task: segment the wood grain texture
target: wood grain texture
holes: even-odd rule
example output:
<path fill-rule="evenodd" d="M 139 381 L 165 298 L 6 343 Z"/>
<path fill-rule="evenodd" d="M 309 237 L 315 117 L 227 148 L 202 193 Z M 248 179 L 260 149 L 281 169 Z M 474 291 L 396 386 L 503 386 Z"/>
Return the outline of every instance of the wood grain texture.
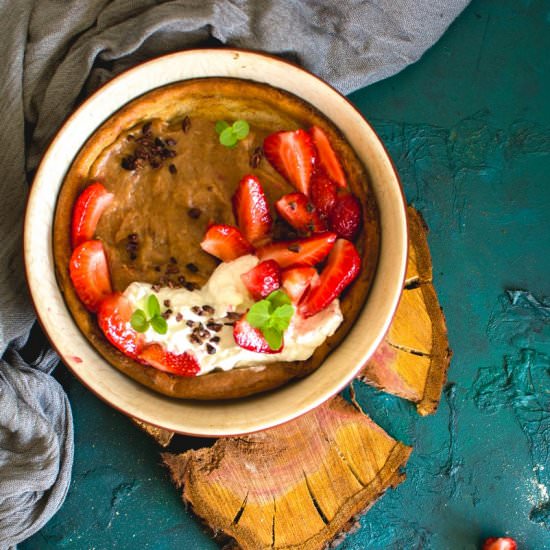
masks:
<path fill-rule="evenodd" d="M 174 432 L 153 425 L 142 421 L 132 417 L 131 416 L 130 420 L 142 430 L 154 439 L 157 443 L 163 447 L 167 448 L 174 436 Z"/>
<path fill-rule="evenodd" d="M 409 256 L 404 291 L 388 333 L 381 345 L 360 374 L 362 380 L 382 390 L 402 397 L 417 403 L 417 410 L 422 415 L 433 414 L 437 409 L 452 354 L 448 343 L 446 323 L 432 281 L 432 263 L 427 241 L 427 226 L 419 213 L 413 208 L 409 206 L 407 210 L 409 227 Z"/>
<path fill-rule="evenodd" d="M 256 550 L 266 548 L 311 550 L 324 548 L 329 542 L 353 525 L 355 516 L 371 506 L 389 487 L 394 487 L 405 478 L 402 470 L 412 449 L 393 439 L 354 406 L 339 396 L 307 415 L 276 428 L 243 437 L 218 440 L 212 448 L 188 451 L 178 455 L 164 452 L 163 459 L 176 486 L 183 490 L 183 499 L 217 536 L 219 542 L 228 537 L 238 548 Z"/>

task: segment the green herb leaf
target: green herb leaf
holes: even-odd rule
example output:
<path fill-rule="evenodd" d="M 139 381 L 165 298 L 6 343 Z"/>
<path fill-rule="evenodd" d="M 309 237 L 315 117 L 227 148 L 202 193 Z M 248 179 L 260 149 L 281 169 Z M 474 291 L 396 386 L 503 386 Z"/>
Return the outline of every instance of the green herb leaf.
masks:
<path fill-rule="evenodd" d="M 144 311 L 140 309 L 136 309 L 133 313 L 130 320 L 131 327 L 136 331 L 141 333 L 146 332 L 149 326 L 149 323 L 147 319 Z"/>
<path fill-rule="evenodd" d="M 218 120 L 215 125 L 215 129 L 218 134 L 220 134 L 227 128 L 229 128 L 229 124 L 226 121 L 222 120 Z"/>
<path fill-rule="evenodd" d="M 279 289 L 280 290 L 276 290 L 267 296 L 266 298 L 272 305 L 273 309 L 277 308 L 284 305 L 291 304 L 291 300 L 285 292 Z"/>
<path fill-rule="evenodd" d="M 233 131 L 231 127 L 228 127 L 221 132 L 219 139 L 220 143 L 225 146 L 230 147 L 235 146 L 238 140 Z"/>
<path fill-rule="evenodd" d="M 233 123 L 232 127 L 234 135 L 238 140 L 242 140 L 248 136 L 250 128 L 248 123 L 244 120 L 238 120 Z"/>
<path fill-rule="evenodd" d="M 153 329 L 159 334 L 166 334 L 167 330 L 167 323 L 165 319 L 159 315 L 157 315 L 152 318 L 151 318 L 150 322 Z"/>
<path fill-rule="evenodd" d="M 261 329 L 270 319 L 272 307 L 270 302 L 266 300 L 262 300 L 255 303 L 250 309 L 247 314 L 246 319 L 253 327 Z"/>
<path fill-rule="evenodd" d="M 269 323 L 270 326 L 282 332 L 283 332 L 288 328 L 291 319 L 294 313 L 294 308 L 292 305 L 286 304 L 277 308 L 272 314 Z"/>
<path fill-rule="evenodd" d="M 150 319 L 156 316 L 160 315 L 160 306 L 159 302 L 157 298 L 153 293 L 147 299 L 146 306 L 145 310 L 146 310 L 147 315 Z"/>
<path fill-rule="evenodd" d="M 278 350 L 281 348 L 283 341 L 283 332 L 271 327 L 267 327 L 260 329 L 263 335 L 269 346 L 273 350 Z"/>
<path fill-rule="evenodd" d="M 266 298 L 255 303 L 250 309 L 246 316 L 248 323 L 261 331 L 269 346 L 273 350 L 279 350 L 282 344 L 284 332 L 288 327 L 295 310 L 291 303 L 290 299 L 284 291 L 278 290 L 273 292 Z"/>

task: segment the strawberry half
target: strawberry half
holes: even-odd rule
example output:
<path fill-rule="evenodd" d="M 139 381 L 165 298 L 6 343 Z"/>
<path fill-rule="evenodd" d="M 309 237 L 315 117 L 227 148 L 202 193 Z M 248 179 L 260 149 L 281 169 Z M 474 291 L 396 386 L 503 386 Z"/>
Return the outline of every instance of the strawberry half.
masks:
<path fill-rule="evenodd" d="M 312 202 L 321 216 L 328 218 L 337 199 L 337 185 L 327 176 L 323 170 L 317 169 L 313 174 L 310 185 L 310 197 Z"/>
<path fill-rule="evenodd" d="M 509 537 L 502 537 L 498 538 L 489 538 L 485 540 L 482 550 L 516 550 L 517 544 L 515 540 Z"/>
<path fill-rule="evenodd" d="M 320 127 L 313 126 L 309 132 L 317 152 L 317 157 L 319 165 L 322 167 L 330 179 L 337 183 L 339 187 L 346 188 L 347 186 L 346 177 L 339 159 L 333 148 L 327 135 Z"/>
<path fill-rule="evenodd" d="M 136 360 L 143 346 L 144 337 L 130 326 L 130 320 L 133 312 L 131 302 L 122 294 L 118 292 L 112 294 L 103 300 L 99 308 L 97 315 L 98 325 L 111 344 L 126 355 Z"/>
<path fill-rule="evenodd" d="M 235 323 L 233 332 L 234 340 L 241 348 L 255 352 L 271 354 L 281 352 L 284 346 L 283 342 L 278 350 L 272 350 L 259 329 L 251 326 L 244 317 Z"/>
<path fill-rule="evenodd" d="M 298 304 L 309 288 L 317 286 L 319 280 L 319 276 L 315 268 L 311 267 L 296 267 L 283 270 L 281 274 L 282 286 L 294 304 Z"/>
<path fill-rule="evenodd" d="M 197 375 L 200 370 L 199 364 L 193 354 L 189 352 L 185 352 L 182 354 L 176 354 L 168 351 L 159 344 L 150 344 L 145 346 L 139 355 L 138 359 L 142 362 L 161 370 L 175 375 L 188 377 Z"/>
<path fill-rule="evenodd" d="M 71 237 L 72 247 L 75 248 L 82 243 L 93 238 L 99 220 L 103 212 L 112 201 L 115 195 L 108 192 L 104 186 L 100 183 L 96 182 L 86 187 L 76 200 L 73 210 L 72 217 Z"/>
<path fill-rule="evenodd" d="M 79 298 L 88 310 L 96 313 L 102 300 L 112 292 L 110 277 L 106 255 L 101 241 L 95 240 L 91 240 L 80 244 L 73 252 L 69 264 L 69 274 L 74 288 Z"/>
<path fill-rule="evenodd" d="M 237 228 L 232 226 L 221 224 L 214 224 L 209 227 L 200 245 L 202 249 L 225 262 L 233 260 L 245 254 L 253 253 L 254 249 Z"/>
<path fill-rule="evenodd" d="M 308 295 L 300 308 L 300 313 L 305 317 L 309 317 L 323 310 L 356 278 L 359 273 L 361 265 L 361 259 L 354 246 L 350 241 L 343 239 L 338 239 L 334 245 L 328 258 L 326 265 L 321 273 L 318 286 L 312 289 Z"/>
<path fill-rule="evenodd" d="M 257 249 L 255 254 L 262 260 L 274 259 L 282 269 L 283 268 L 294 266 L 312 266 L 322 261 L 329 253 L 333 246 L 337 236 L 335 233 L 325 232 L 307 238 L 288 241 L 281 241 L 268 244 Z"/>
<path fill-rule="evenodd" d="M 316 152 L 310 135 L 304 129 L 299 129 L 294 131 L 282 131 L 272 134 L 265 138 L 263 145 L 264 154 L 267 159 L 276 170 L 299 191 L 307 195 L 309 194 L 309 185 L 311 176 L 316 159 Z"/>
<path fill-rule="evenodd" d="M 339 197 L 336 201 L 329 216 L 331 230 L 339 235 L 337 236 L 352 240 L 356 234 L 362 222 L 362 211 L 360 202 L 354 194 L 348 193 Z"/>
<path fill-rule="evenodd" d="M 241 275 L 241 279 L 252 296 L 256 301 L 263 299 L 281 286 L 281 271 L 279 265 L 273 260 L 267 260 L 261 262 L 247 272 Z"/>
<path fill-rule="evenodd" d="M 320 217 L 313 204 L 309 202 L 308 197 L 302 193 L 296 192 L 282 196 L 275 204 L 276 210 L 280 216 L 299 232 L 305 234 L 326 231 L 326 224 Z"/>
<path fill-rule="evenodd" d="M 272 218 L 264 191 L 257 177 L 253 175 L 245 175 L 240 181 L 232 200 L 234 214 L 238 225 L 245 238 L 251 243 L 255 245 L 271 231 L 272 223 Z"/>

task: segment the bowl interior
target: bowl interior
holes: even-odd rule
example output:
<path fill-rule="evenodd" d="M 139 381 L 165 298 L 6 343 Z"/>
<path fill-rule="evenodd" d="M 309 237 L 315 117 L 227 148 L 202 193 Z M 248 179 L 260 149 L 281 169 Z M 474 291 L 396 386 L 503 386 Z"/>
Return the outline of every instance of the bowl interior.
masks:
<path fill-rule="evenodd" d="M 404 200 L 399 182 L 388 155 L 374 131 L 351 104 L 323 81 L 303 70 L 276 58 L 261 54 L 237 50 L 192 50 L 165 56 L 139 66 L 113 79 L 87 100 L 66 122 L 48 149 L 39 168 L 30 194 L 25 223 L 24 251 L 28 282 L 38 316 L 46 332 L 65 362 L 85 385 L 114 407 L 141 420 L 181 433 L 208 436 L 228 436 L 264 429 L 292 419 L 314 408 L 339 391 L 354 377 L 379 344 L 389 325 L 401 292 L 406 264 L 407 238 Z M 232 77 L 264 82 L 294 94 L 315 106 L 337 125 L 366 167 L 380 212 L 381 246 L 377 272 L 365 306 L 350 333 L 318 370 L 303 379 L 271 392 L 233 401 L 205 402 L 178 400 L 160 395 L 133 381 L 106 363 L 90 345 L 73 321 L 56 282 L 52 246 L 52 231 L 57 196 L 65 175 L 78 151 L 100 124 L 126 103 L 154 88 L 182 80 L 213 76 Z"/>

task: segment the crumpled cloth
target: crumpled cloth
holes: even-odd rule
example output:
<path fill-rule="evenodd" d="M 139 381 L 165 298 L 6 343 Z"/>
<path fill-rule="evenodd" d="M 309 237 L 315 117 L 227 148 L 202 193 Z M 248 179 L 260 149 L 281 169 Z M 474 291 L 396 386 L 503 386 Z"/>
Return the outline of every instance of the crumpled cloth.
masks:
<path fill-rule="evenodd" d="M 41 527 L 62 504 L 69 483 L 72 455 L 72 422 L 67 399 L 60 386 L 49 375 L 53 361 L 51 353 L 44 353 L 29 366 L 17 351 L 21 349 L 35 320 L 23 276 L 21 236 L 25 202 L 32 175 L 45 148 L 70 111 L 88 94 L 123 69 L 155 56 L 189 47 L 227 45 L 269 51 L 302 64 L 345 93 L 394 74 L 416 60 L 441 36 L 455 17 L 463 10 L 469 0 L 174 0 L 19 0 L 0 4 L 0 24 L 3 48 L 0 53 L 0 140 L 1 198 L 0 235 L 3 247 L 0 264 L 0 398 L 0 546 L 15 545 Z"/>

